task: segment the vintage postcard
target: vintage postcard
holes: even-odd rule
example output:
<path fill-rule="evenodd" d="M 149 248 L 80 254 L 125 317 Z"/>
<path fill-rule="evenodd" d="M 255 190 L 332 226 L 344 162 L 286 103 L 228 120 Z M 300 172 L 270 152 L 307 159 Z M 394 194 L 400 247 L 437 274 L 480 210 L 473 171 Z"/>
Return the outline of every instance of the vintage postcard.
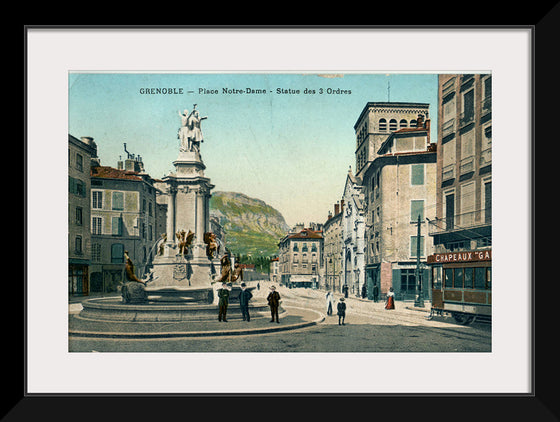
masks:
<path fill-rule="evenodd" d="M 48 250 L 29 247 L 26 290 L 28 393 L 222 394 L 237 393 L 380 393 L 523 393 L 531 390 L 531 299 L 529 220 L 531 133 L 531 30 L 465 30 L 205 30 L 172 28 L 168 30 L 51 30 L 37 28 L 28 33 L 28 234 L 50 241 Z M 222 362 L 233 371 L 239 366 L 251 368 L 251 377 L 222 379 Z M 522 224 L 512 243 L 511 227 Z M 265 375 L 274 366 L 275 377 Z"/>
<path fill-rule="evenodd" d="M 69 241 L 68 245 L 69 352 L 492 352 L 492 73 L 181 73 L 69 72 L 68 77 L 68 112 Z"/>

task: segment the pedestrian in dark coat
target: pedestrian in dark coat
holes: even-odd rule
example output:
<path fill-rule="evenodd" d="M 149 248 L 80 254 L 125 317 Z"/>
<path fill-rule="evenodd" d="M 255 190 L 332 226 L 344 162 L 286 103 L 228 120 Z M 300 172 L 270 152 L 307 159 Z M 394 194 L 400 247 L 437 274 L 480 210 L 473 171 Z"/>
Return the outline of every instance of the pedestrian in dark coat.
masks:
<path fill-rule="evenodd" d="M 269 322 L 274 322 L 276 318 L 276 322 L 279 323 L 278 312 L 280 297 L 279 293 L 277 292 L 275 287 L 274 285 L 270 287 L 271 291 L 267 297 L 267 300 L 271 310 L 271 321 Z"/>
<path fill-rule="evenodd" d="M 250 300 L 253 296 L 251 292 L 250 291 L 246 289 L 246 285 L 245 283 L 241 283 L 241 291 L 239 295 L 239 301 L 242 314 L 243 320 L 248 322 L 250 321 L 249 308 L 249 302 Z"/>
<path fill-rule="evenodd" d="M 218 304 L 219 310 L 218 320 L 221 321 L 227 322 L 226 315 L 229 302 L 229 296 L 231 288 L 229 288 L 226 282 L 222 283 L 222 288 L 218 289 L 218 296 L 219 300 Z"/>
<path fill-rule="evenodd" d="M 339 318 L 338 324 L 341 325 L 345 325 L 344 321 L 345 317 L 346 308 L 346 304 L 344 301 L 344 297 L 341 297 L 339 302 L 337 305 L 337 314 Z"/>
<path fill-rule="evenodd" d="M 373 299 L 376 304 L 378 300 L 379 291 L 379 289 L 376 283 L 373 288 Z"/>

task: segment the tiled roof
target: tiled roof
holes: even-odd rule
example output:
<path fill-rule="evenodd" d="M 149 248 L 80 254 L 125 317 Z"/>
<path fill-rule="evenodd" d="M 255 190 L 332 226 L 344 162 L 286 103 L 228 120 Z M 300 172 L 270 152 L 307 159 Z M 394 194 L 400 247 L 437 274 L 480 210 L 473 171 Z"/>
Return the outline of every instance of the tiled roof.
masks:
<path fill-rule="evenodd" d="M 106 166 L 98 166 L 94 167 L 91 167 L 91 171 L 90 173 L 91 177 L 128 180 L 141 181 L 144 179 L 136 175 L 139 173 L 133 171 L 129 171 L 121 170 Z"/>
<path fill-rule="evenodd" d="M 298 233 L 292 234 L 288 236 L 288 239 L 322 239 L 322 231 L 315 231 L 308 229 L 303 229 Z"/>

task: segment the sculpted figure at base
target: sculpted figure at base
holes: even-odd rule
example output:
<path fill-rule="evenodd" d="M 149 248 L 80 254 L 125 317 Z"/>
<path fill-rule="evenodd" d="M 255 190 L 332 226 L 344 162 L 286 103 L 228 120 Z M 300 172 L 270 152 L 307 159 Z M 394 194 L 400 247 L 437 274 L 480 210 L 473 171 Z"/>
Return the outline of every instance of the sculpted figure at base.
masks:
<path fill-rule="evenodd" d="M 222 257 L 220 261 L 221 267 L 221 275 L 219 280 L 217 281 L 221 283 L 229 281 L 229 280 L 231 273 L 231 262 L 229 257 L 227 254 Z"/>
<path fill-rule="evenodd" d="M 239 263 L 237 261 L 234 265 L 234 268 L 233 273 L 231 278 L 232 280 L 232 282 L 239 282 L 243 281 L 243 270 Z"/>
<path fill-rule="evenodd" d="M 184 255 L 188 253 L 188 249 L 192 244 L 193 239 L 195 233 L 190 230 L 189 230 L 188 234 L 183 230 L 176 232 L 176 236 L 178 240 L 178 244 L 179 252 L 180 255 Z"/>
<path fill-rule="evenodd" d="M 214 258 L 215 254 L 219 254 L 219 244 L 217 238 L 215 234 L 211 232 L 206 232 L 204 235 L 204 242 L 207 246 L 206 247 L 206 254 L 208 258 L 212 259 Z"/>
<path fill-rule="evenodd" d="M 153 275 L 153 271 L 148 272 L 142 281 L 135 274 L 134 265 L 128 254 L 128 251 L 125 250 L 124 254 L 125 266 L 125 273 L 128 281 L 121 286 L 121 292 L 124 303 L 141 303 L 148 300 L 147 294 L 145 291 L 145 287 L 147 283 L 156 279 Z"/>
<path fill-rule="evenodd" d="M 161 236 L 161 240 L 158 249 L 158 255 L 163 255 L 164 253 L 165 244 L 167 240 L 167 234 L 165 233 L 164 232 Z"/>

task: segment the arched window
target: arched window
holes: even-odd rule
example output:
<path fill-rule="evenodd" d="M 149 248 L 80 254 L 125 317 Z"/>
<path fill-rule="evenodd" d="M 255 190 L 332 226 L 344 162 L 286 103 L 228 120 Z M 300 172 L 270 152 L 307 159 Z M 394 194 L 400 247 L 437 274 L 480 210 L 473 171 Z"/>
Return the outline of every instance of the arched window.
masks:
<path fill-rule="evenodd" d="M 379 131 L 381 132 L 385 132 L 387 129 L 387 124 L 386 120 L 382 118 L 382 119 L 379 120 Z"/>
<path fill-rule="evenodd" d="M 406 128 L 408 127 L 408 123 L 407 120 L 403 119 L 401 120 L 400 120 L 399 124 L 399 128 Z"/>
<path fill-rule="evenodd" d="M 416 127 L 417 127 L 417 121 L 415 120 L 411 120 L 410 122 L 410 126 L 411 128 Z"/>
<path fill-rule="evenodd" d="M 397 123 L 396 119 L 391 119 L 389 123 L 389 131 L 396 131 L 397 129 Z"/>

